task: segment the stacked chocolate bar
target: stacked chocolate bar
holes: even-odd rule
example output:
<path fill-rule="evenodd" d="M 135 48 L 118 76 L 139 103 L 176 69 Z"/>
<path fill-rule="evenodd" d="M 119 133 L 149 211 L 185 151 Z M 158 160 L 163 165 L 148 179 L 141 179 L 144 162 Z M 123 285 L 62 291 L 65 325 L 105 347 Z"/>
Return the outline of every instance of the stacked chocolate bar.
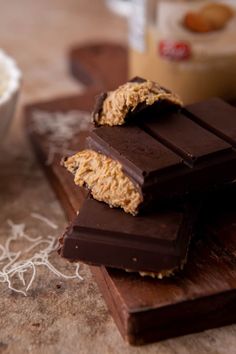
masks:
<path fill-rule="evenodd" d="M 184 107 L 178 96 L 151 81 L 135 78 L 113 91 L 99 96 L 93 115 L 95 127 L 88 138 L 86 148 L 64 161 L 65 167 L 74 174 L 74 181 L 78 186 L 88 188 L 90 193 L 79 213 L 64 235 L 60 252 L 62 256 L 71 260 L 80 260 L 90 264 L 110 266 L 160 278 L 172 275 L 186 263 L 188 249 L 198 214 L 198 202 L 205 192 L 234 180 L 236 176 L 236 153 L 234 149 L 236 145 L 236 109 L 219 99 L 213 99 Z"/>

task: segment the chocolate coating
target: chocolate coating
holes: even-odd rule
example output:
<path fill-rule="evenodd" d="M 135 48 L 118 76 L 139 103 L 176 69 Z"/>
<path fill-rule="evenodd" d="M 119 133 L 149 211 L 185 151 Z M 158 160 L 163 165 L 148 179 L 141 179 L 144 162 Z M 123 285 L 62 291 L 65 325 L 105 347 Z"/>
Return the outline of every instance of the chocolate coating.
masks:
<path fill-rule="evenodd" d="M 96 123 L 95 117 L 98 113 L 99 116 L 102 111 L 103 105 L 104 100 L 107 98 L 107 93 L 102 93 L 97 96 L 96 97 L 95 105 L 93 110 L 92 114 L 94 121 L 95 125 Z"/>
<path fill-rule="evenodd" d="M 203 192 L 225 182 L 230 182 L 236 178 L 236 153 L 233 149 L 236 145 L 236 109 L 219 99 L 213 99 L 189 106 L 179 112 L 168 111 L 155 120 L 155 115 L 148 116 L 137 126 L 103 127 L 94 129 L 87 140 L 87 146 L 92 149 L 119 161 L 122 165 L 124 173 L 134 182 L 143 197 L 144 206 L 166 199 L 182 196 L 191 192 Z"/>
<path fill-rule="evenodd" d="M 185 210 L 185 208 L 175 207 L 171 210 L 156 210 L 147 215 L 134 217 L 123 212 L 117 209 L 111 209 L 105 204 L 89 198 L 84 202 L 79 214 L 64 235 L 60 252 L 62 256 L 71 260 L 80 260 L 87 263 L 97 265 L 103 265 L 136 271 L 153 272 L 158 273 L 175 270 L 179 269 L 185 262 L 194 222 L 196 218 L 196 211 L 192 207 Z"/>

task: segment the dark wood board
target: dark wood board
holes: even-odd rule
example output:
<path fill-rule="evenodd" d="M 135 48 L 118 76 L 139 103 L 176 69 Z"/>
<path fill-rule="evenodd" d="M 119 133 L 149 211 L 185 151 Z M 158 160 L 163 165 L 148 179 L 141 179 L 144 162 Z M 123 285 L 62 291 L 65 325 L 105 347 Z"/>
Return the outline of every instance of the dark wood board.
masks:
<path fill-rule="evenodd" d="M 120 84 L 125 82 L 128 76 L 128 62 L 127 49 L 122 45 L 110 43 L 93 43 L 71 48 L 69 55 L 69 69 L 71 74 L 81 82 L 87 86 L 96 87 L 99 91 L 103 91 L 115 89 Z"/>
<path fill-rule="evenodd" d="M 230 217 L 226 220 L 217 215 L 217 223 L 211 222 L 211 233 L 206 233 L 201 237 L 197 237 L 192 243 L 189 256 L 189 261 L 184 271 L 172 279 L 158 280 L 107 268 L 101 267 L 90 267 L 107 303 L 109 309 L 123 337 L 131 344 L 138 345 L 195 332 L 236 322 L 236 210 L 231 212 Z M 52 101 L 32 104 L 26 107 L 26 126 L 33 146 L 57 196 L 70 220 L 79 209 L 84 198 L 84 193 L 78 188 L 74 186 L 73 177 L 60 166 L 61 156 L 57 155 L 52 164 L 46 165 L 49 147 L 47 135 L 40 135 L 32 129 L 32 114 L 36 109 L 49 112 L 60 111 L 65 112 L 69 110 L 90 110 L 93 104 L 95 91 L 89 91 L 86 95 L 56 99 Z M 78 149 L 82 146 L 86 133 L 75 135 L 71 142 L 70 149 Z"/>

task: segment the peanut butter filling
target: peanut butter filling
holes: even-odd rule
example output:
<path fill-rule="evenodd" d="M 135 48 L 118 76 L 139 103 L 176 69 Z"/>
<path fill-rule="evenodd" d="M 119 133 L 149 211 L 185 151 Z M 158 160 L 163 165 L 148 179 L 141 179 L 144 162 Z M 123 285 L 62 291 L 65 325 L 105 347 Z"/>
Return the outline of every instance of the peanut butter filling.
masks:
<path fill-rule="evenodd" d="M 84 150 L 68 158 L 64 163 L 67 170 L 74 174 L 74 182 L 81 187 L 86 186 L 90 191 L 95 200 L 106 202 L 110 207 L 121 207 L 124 211 L 133 215 L 137 214 L 139 205 L 142 201 L 142 197 L 133 183 L 122 171 L 122 165 L 118 162 L 104 155 L 88 149 L 89 150 Z"/>
<path fill-rule="evenodd" d="M 144 276 L 148 276 L 154 278 L 161 279 L 174 276 L 178 271 L 183 270 L 184 266 L 186 262 L 186 260 L 185 260 L 181 263 L 180 267 L 176 267 L 172 269 L 167 270 L 163 270 L 163 271 L 157 273 L 153 272 L 139 272 L 140 275 L 144 277 Z"/>
<path fill-rule="evenodd" d="M 99 125 L 106 125 L 111 126 L 124 124 L 127 114 L 135 110 L 140 103 L 144 103 L 148 106 L 152 105 L 158 101 L 167 101 L 174 105 L 182 106 L 182 102 L 179 97 L 175 94 L 167 91 L 160 86 L 156 83 L 151 81 L 146 81 L 142 82 L 129 82 L 117 88 L 117 90 L 109 92 L 103 103 L 102 110 L 101 112 L 94 113 L 94 118 L 95 122 Z"/>
<path fill-rule="evenodd" d="M 159 272 L 147 272 L 141 271 L 137 272 L 132 270 L 126 269 L 126 272 L 131 273 L 139 273 L 140 276 L 145 277 L 150 277 L 162 280 L 161 279 L 174 276 L 178 271 L 183 270 L 184 267 L 187 260 L 187 256 L 181 263 L 179 267 L 178 266 L 172 269 L 163 270 Z"/>

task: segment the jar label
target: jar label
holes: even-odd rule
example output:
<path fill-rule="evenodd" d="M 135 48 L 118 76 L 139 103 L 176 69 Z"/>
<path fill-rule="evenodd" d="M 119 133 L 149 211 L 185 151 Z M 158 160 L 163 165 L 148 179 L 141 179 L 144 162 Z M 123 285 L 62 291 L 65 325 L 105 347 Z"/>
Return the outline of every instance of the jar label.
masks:
<path fill-rule="evenodd" d="M 177 61 L 186 60 L 190 58 L 191 56 L 191 48 L 190 46 L 187 42 L 170 40 L 162 40 L 159 42 L 158 49 L 159 53 L 161 57 L 168 58 L 168 59 Z"/>

